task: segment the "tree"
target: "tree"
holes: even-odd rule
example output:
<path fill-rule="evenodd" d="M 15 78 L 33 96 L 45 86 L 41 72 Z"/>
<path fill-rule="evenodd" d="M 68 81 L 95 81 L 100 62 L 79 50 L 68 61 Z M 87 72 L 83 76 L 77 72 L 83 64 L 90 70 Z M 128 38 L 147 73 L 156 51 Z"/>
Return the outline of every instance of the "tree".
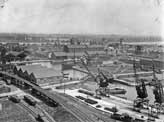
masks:
<path fill-rule="evenodd" d="M 51 52 L 49 56 L 49 59 L 55 59 L 56 57 L 54 53 L 55 52 Z"/>
<path fill-rule="evenodd" d="M 107 55 L 108 51 L 108 47 L 104 48 L 104 50 Z"/>
<path fill-rule="evenodd" d="M 13 73 L 16 74 L 18 73 L 16 66 L 14 66 Z"/>
<path fill-rule="evenodd" d="M 78 39 L 77 41 L 77 45 L 80 45 L 80 41 Z"/>
<path fill-rule="evenodd" d="M 2 64 L 6 64 L 6 58 L 5 58 L 7 50 L 5 49 L 7 48 L 2 47 L 1 52 L 1 58 Z"/>
<path fill-rule="evenodd" d="M 122 45 L 124 39 L 122 38 L 120 38 L 120 45 Z"/>
<path fill-rule="evenodd" d="M 72 37 L 70 40 L 70 44 L 73 45 L 74 45 L 74 39 Z"/>
<path fill-rule="evenodd" d="M 138 45 L 135 47 L 135 53 L 137 54 L 141 54 L 142 50 L 142 46 Z"/>
<path fill-rule="evenodd" d="M 64 45 L 63 47 L 63 51 L 67 53 L 69 52 L 69 49 L 67 45 Z"/>
<path fill-rule="evenodd" d="M 25 52 L 23 52 L 18 55 L 18 56 L 20 60 L 24 60 L 27 55 L 27 53 Z"/>

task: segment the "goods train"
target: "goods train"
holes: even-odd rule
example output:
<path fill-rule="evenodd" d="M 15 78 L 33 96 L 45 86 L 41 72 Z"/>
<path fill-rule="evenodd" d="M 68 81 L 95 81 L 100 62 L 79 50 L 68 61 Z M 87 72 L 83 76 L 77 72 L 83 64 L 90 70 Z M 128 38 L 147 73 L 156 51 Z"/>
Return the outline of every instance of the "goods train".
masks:
<path fill-rule="evenodd" d="M 19 103 L 21 100 L 18 96 L 14 95 L 12 96 L 10 96 L 9 99 L 14 102 L 17 103 Z"/>
<path fill-rule="evenodd" d="M 35 118 L 40 122 L 49 122 L 46 117 L 45 117 L 43 113 L 39 113 L 37 117 Z"/>
<path fill-rule="evenodd" d="M 24 99 L 29 105 L 35 106 L 37 102 L 31 97 L 26 95 L 25 94 Z"/>

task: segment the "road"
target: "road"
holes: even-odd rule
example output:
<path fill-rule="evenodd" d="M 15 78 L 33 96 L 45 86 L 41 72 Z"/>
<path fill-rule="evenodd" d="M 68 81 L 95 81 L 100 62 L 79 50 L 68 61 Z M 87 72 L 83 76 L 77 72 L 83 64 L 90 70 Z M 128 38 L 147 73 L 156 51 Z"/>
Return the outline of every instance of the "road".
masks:
<path fill-rule="evenodd" d="M 12 92 L 4 93 L 0 94 L 0 99 L 1 97 L 12 96 L 13 95 L 22 93 L 22 91 L 18 89 L 18 90 Z"/>

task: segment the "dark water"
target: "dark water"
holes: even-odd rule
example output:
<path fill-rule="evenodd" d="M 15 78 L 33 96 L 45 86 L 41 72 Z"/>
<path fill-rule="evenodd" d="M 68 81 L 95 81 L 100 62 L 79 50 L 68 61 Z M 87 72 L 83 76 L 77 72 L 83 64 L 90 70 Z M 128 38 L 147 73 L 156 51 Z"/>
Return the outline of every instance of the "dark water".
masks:
<path fill-rule="evenodd" d="M 133 100 L 137 97 L 137 93 L 135 87 L 131 87 L 122 85 L 119 86 L 124 87 L 127 91 L 127 92 L 124 96 L 129 100 Z M 146 86 L 148 87 L 146 87 L 148 95 L 148 99 L 150 100 L 150 103 L 154 103 L 154 96 L 153 91 L 153 87 Z"/>

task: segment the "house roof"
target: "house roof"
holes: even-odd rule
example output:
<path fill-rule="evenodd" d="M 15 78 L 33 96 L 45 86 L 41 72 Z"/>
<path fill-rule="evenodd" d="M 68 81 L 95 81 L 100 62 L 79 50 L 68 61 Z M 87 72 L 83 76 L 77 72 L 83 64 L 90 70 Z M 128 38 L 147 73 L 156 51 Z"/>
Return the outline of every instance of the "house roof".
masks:
<path fill-rule="evenodd" d="M 84 45 L 68 45 L 68 48 L 86 48 L 86 46 Z"/>
<path fill-rule="evenodd" d="M 7 55 L 11 55 L 16 57 L 19 56 L 19 55 L 25 53 L 23 54 L 27 54 L 27 51 L 23 51 L 19 52 L 15 51 L 10 51 L 5 54 Z"/>
<path fill-rule="evenodd" d="M 102 45 L 88 45 L 90 46 L 84 45 L 68 45 L 68 48 L 102 48 L 100 47 L 104 48 L 104 46 Z"/>
<path fill-rule="evenodd" d="M 78 56 L 82 56 L 86 53 L 84 52 L 75 52 L 75 55 L 74 52 L 64 53 L 66 52 L 54 52 L 54 55 L 57 56 L 69 56 L 67 57 L 71 56 L 75 56 L 73 55 Z M 88 51 L 89 56 L 90 55 L 99 54 L 105 54 L 105 52 L 103 51 Z"/>
<path fill-rule="evenodd" d="M 7 51 L 7 55 L 12 55 L 16 57 L 17 56 L 21 53 L 19 52 L 13 51 L 9 51 L 8 53 Z"/>

